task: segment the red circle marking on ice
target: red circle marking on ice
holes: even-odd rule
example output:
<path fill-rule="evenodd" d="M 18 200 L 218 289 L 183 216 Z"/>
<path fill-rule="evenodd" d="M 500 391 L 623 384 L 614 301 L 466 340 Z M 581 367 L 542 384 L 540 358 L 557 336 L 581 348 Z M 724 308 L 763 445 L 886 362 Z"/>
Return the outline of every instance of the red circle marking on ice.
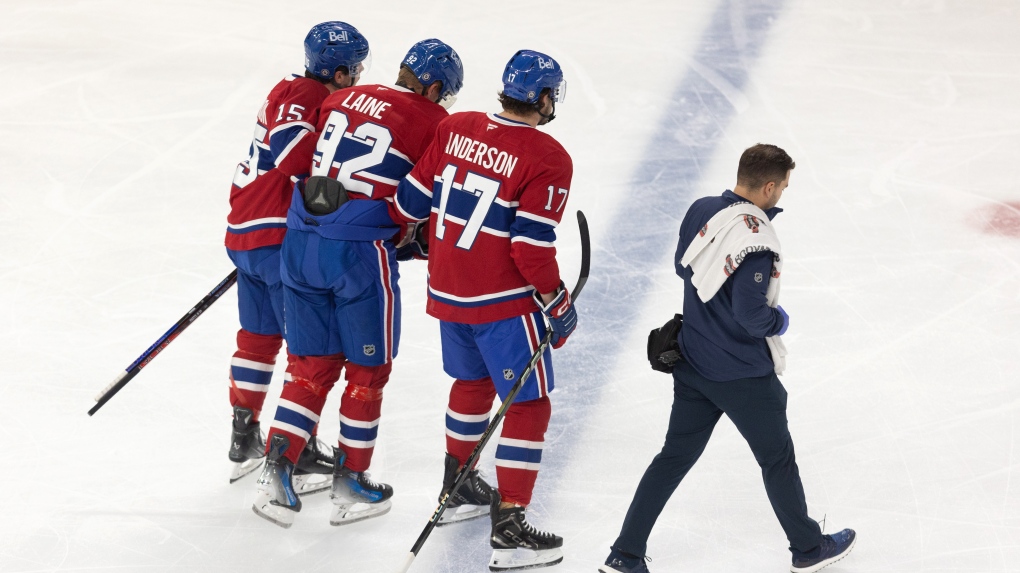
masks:
<path fill-rule="evenodd" d="M 1020 202 L 1012 202 L 1008 203 L 1002 203 L 990 206 L 982 210 L 981 215 L 981 219 L 984 231 L 999 236 L 1020 238 Z"/>

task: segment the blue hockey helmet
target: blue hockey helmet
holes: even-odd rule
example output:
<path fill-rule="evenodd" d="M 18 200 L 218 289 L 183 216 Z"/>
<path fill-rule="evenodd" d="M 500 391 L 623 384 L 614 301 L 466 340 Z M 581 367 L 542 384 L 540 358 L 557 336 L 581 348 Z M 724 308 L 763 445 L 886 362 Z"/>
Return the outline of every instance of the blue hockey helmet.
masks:
<path fill-rule="evenodd" d="M 433 38 L 419 41 L 411 47 L 402 62 L 402 66 L 406 66 L 426 88 L 436 81 L 442 81 L 442 92 L 438 103 L 447 109 L 454 103 L 457 94 L 462 87 L 464 72 L 462 63 L 458 54 L 451 46 L 437 39 Z"/>
<path fill-rule="evenodd" d="M 370 52 L 368 40 L 352 25 L 339 21 L 330 21 L 318 24 L 309 31 L 304 42 L 306 70 L 317 77 L 324 79 L 332 79 L 337 66 L 346 66 L 351 76 L 357 77 L 368 68 L 370 60 Z"/>
<path fill-rule="evenodd" d="M 554 102 L 562 102 L 565 98 L 566 86 L 561 67 L 554 59 L 547 55 L 536 51 L 528 50 L 519 50 L 508 62 L 502 76 L 505 96 L 528 103 L 537 103 L 543 88 L 550 88 L 552 97 Z"/>

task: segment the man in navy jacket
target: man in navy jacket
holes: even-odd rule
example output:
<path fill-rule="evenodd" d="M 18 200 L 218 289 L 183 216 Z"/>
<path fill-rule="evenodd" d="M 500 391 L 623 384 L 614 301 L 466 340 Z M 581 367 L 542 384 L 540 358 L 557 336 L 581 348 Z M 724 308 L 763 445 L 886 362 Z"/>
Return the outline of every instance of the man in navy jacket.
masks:
<path fill-rule="evenodd" d="M 791 572 L 811 573 L 844 557 L 855 544 L 855 533 L 849 529 L 823 536 L 817 523 L 809 517 L 786 417 L 787 393 L 775 373 L 782 370 L 783 357 L 775 355 L 779 337 L 789 326 L 789 317 L 782 308 L 768 303 L 777 296 L 781 256 L 777 238 L 769 251 L 755 243 L 757 235 L 775 237 L 770 220 L 782 210 L 776 207 L 796 163 L 777 146 L 758 144 L 744 151 L 738 167 L 737 184 L 733 191 L 695 201 L 682 222 L 676 257 L 676 273 L 684 280 L 683 325 L 678 339 L 684 358 L 674 369 L 674 401 L 665 443 L 646 471 L 638 487 L 619 536 L 605 565 L 599 569 L 604 573 L 647 573 L 645 550 L 650 531 L 671 494 L 704 451 L 715 424 L 725 412 L 750 446 L 761 468 L 768 497 L 789 541 L 793 559 Z M 720 222 L 728 217 L 725 211 L 737 231 L 734 235 L 718 234 L 712 242 L 717 250 L 729 238 L 736 247 L 733 256 L 701 265 L 685 253 L 700 236 L 707 247 L 706 233 L 719 232 Z M 695 272 L 720 273 L 718 290 L 705 292 L 705 282 L 695 278 Z"/>

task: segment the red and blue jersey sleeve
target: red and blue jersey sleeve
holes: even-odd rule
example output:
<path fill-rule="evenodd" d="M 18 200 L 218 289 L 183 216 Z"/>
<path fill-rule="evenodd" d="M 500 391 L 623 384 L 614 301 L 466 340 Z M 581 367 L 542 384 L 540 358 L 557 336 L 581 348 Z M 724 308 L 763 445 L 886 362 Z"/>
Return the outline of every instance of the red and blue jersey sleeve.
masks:
<path fill-rule="evenodd" d="M 438 126 L 433 131 L 433 136 L 422 157 L 408 175 L 399 182 L 391 209 L 391 215 L 395 221 L 402 223 L 408 223 L 426 220 L 430 216 L 433 200 L 433 186 L 436 174 L 442 171 L 439 164 L 444 154 L 443 142 L 445 138 L 440 135 L 444 132 L 444 123 L 440 122 Z"/>
<path fill-rule="evenodd" d="M 572 175 L 572 164 L 568 155 L 559 149 L 546 155 L 535 177 L 527 182 L 519 197 L 515 217 L 510 228 L 511 256 L 522 275 L 541 294 L 553 292 L 559 287 L 560 279 L 554 242 L 556 238 L 555 229 L 562 217 L 569 193 L 569 188 Z"/>

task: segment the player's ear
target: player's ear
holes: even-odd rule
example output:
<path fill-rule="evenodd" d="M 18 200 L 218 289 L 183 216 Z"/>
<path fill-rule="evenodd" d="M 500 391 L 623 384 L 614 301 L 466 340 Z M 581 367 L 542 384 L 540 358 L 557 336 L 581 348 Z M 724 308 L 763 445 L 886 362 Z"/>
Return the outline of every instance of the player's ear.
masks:
<path fill-rule="evenodd" d="M 429 85 L 426 89 L 424 94 L 426 98 L 433 102 L 438 103 L 441 98 L 442 90 L 442 81 L 436 81 Z"/>

